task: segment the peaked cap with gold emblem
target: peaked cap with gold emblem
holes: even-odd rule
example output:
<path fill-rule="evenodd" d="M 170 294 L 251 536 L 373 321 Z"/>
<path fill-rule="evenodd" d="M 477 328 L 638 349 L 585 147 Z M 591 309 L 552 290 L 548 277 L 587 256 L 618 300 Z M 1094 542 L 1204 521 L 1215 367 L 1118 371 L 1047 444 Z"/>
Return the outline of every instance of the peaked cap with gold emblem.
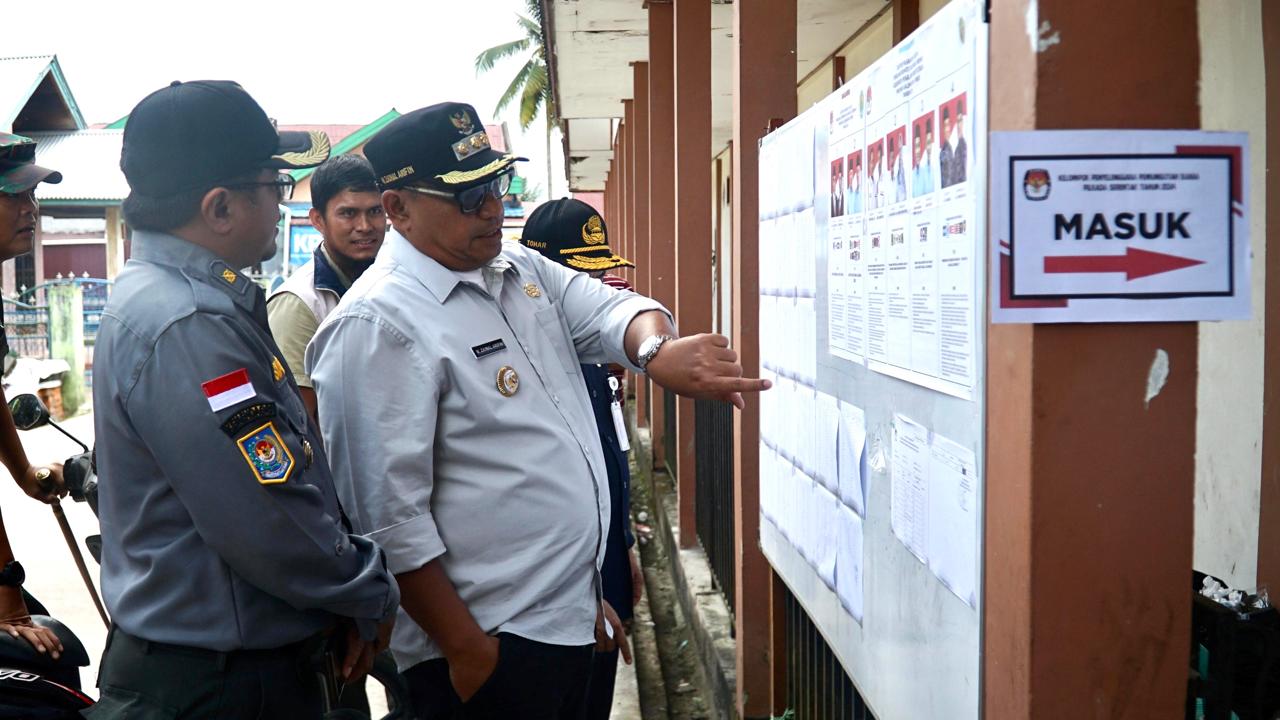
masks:
<path fill-rule="evenodd" d="M 133 194 L 159 199 L 183 192 L 211 187 L 261 169 L 289 170 L 314 167 L 325 161 L 331 152 L 328 138 L 322 131 L 280 132 L 255 100 L 239 84 L 228 81 L 175 82 L 147 96 L 131 111 L 125 128 L 121 166 Z"/>
<path fill-rule="evenodd" d="M 379 183 L 384 189 L 414 185 L 447 191 L 458 191 L 482 184 L 505 172 L 516 162 L 527 160 L 510 153 L 501 153 L 492 148 L 488 135 L 474 108 L 465 103 L 445 102 L 409 112 L 391 122 L 365 145 L 364 153 L 373 166 Z"/>
<path fill-rule="evenodd" d="M 615 254 L 608 245 L 607 230 L 602 217 L 596 209 L 584 202 L 571 198 L 563 198 L 542 204 L 533 211 L 526 221 L 521 242 L 552 260 L 575 270 L 588 271 L 606 270 L 625 266 L 634 267 L 633 263 Z"/>

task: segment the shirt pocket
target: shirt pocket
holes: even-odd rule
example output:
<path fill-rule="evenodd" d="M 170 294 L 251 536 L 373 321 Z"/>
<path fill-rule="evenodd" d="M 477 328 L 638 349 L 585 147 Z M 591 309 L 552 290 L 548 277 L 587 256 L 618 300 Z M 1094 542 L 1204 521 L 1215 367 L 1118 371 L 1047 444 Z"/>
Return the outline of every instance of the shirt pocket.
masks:
<path fill-rule="evenodd" d="M 537 310 L 535 316 L 546 340 L 551 346 L 566 373 L 575 374 L 579 371 L 579 361 L 571 340 L 565 327 L 558 306 L 553 304 Z"/>

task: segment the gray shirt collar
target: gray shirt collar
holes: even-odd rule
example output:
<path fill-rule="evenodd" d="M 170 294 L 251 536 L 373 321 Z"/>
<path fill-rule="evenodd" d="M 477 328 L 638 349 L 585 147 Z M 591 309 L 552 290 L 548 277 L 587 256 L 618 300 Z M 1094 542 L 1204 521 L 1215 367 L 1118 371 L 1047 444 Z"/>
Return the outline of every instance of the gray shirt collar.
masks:
<path fill-rule="evenodd" d="M 405 267 L 441 304 L 445 304 L 452 292 L 462 282 L 457 275 L 434 259 L 420 251 L 394 229 L 388 229 L 384 246 L 389 259 Z M 508 272 L 519 274 L 517 268 L 500 253 L 485 268 L 486 281 L 493 275 L 502 275 Z M 490 281 L 491 286 L 499 283 Z"/>
<path fill-rule="evenodd" d="M 239 305 L 250 312 L 254 312 L 263 298 L 264 293 L 260 287 L 210 250 L 170 234 L 150 231 L 134 231 L 132 257 L 145 261 L 176 268 L 189 277 L 221 289 Z"/>

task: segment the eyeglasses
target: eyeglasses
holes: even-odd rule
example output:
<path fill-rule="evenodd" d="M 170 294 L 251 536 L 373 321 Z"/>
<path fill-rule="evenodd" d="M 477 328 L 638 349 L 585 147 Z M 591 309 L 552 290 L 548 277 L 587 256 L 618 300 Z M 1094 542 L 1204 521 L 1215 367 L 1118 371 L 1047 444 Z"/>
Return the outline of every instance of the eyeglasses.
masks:
<path fill-rule="evenodd" d="M 296 182 L 294 178 L 290 175 L 285 173 L 280 173 L 273 181 L 247 182 L 228 184 L 222 186 L 230 189 L 269 186 L 275 187 L 280 202 L 288 200 L 292 197 Z"/>
<path fill-rule="evenodd" d="M 425 195 L 446 198 L 451 198 L 455 200 L 463 214 L 470 214 L 478 212 L 483 205 L 488 195 L 500 200 L 506 195 L 510 187 L 512 177 L 511 173 L 505 173 L 486 183 L 460 191 L 455 193 L 417 186 L 408 186 L 404 188 Z"/>

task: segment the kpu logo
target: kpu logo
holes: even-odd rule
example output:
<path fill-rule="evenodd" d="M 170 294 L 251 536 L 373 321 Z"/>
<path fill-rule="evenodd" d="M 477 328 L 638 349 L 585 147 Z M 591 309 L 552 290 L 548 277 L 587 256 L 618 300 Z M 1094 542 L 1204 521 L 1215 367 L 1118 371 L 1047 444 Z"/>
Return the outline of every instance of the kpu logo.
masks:
<path fill-rule="evenodd" d="M 1024 194 L 1027 199 L 1033 201 L 1040 201 L 1048 198 L 1051 190 L 1051 181 L 1049 172 L 1044 169 L 1030 169 L 1024 174 Z"/>

